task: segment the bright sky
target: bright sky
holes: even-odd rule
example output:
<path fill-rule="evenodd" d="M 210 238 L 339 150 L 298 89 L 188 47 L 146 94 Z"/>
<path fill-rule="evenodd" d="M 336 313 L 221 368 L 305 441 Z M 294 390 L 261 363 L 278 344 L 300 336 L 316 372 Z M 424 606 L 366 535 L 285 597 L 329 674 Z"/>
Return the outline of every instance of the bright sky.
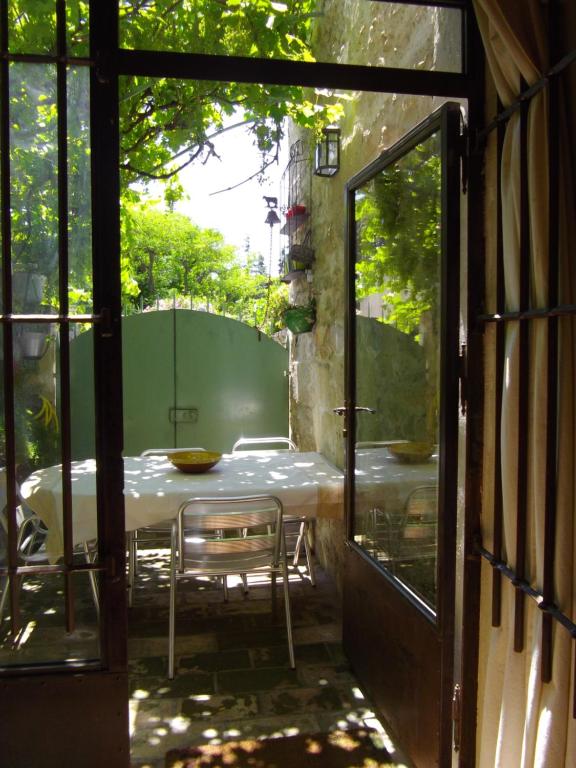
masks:
<path fill-rule="evenodd" d="M 215 149 L 221 160 L 211 157 L 205 165 L 194 163 L 179 174 L 179 180 L 189 197 L 176 205 L 176 210 L 186 215 L 201 227 L 218 229 L 222 233 L 227 243 L 237 246 L 243 256 L 246 237 L 250 238 L 250 250 L 254 253 L 261 253 L 268 268 L 270 249 L 270 227 L 265 221 L 268 211 L 264 196 L 279 197 L 281 176 L 287 161 L 283 158 L 267 170 L 267 179 L 261 186 L 255 178 L 233 190 L 214 195 L 210 194 L 233 186 L 254 174 L 261 165 L 261 156 L 251 137 L 242 126 L 223 134 L 214 140 Z M 281 237 L 278 232 L 284 221 L 281 211 L 277 210 L 282 223 L 272 228 L 272 274 L 277 274 Z"/>

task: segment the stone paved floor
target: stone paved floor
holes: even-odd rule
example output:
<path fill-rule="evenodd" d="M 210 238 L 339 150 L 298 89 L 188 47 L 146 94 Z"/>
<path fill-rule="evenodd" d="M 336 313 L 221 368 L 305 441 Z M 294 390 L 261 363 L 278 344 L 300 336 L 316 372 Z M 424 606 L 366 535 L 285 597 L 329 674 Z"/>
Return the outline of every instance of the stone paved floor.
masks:
<path fill-rule="evenodd" d="M 167 643 L 169 595 L 167 553 L 150 551 L 143 556 L 133 604 L 129 611 L 130 720 L 132 768 L 164 768 L 164 755 L 170 749 L 244 738 L 318 733 L 367 725 L 376 730 L 389 750 L 393 749 L 352 673 L 342 650 L 340 604 L 333 582 L 319 567 L 317 588 L 294 573 L 291 579 L 291 597 L 297 669 L 289 668 L 281 587 L 278 591 L 277 621 L 272 616 L 269 583 L 252 583 L 246 597 L 238 584 L 231 583 L 229 603 L 224 603 L 221 585 L 190 580 L 179 585 L 176 652 L 177 674 L 173 682 L 167 679 Z M 98 656 L 98 622 L 86 578 L 79 578 L 75 591 L 77 629 L 72 633 L 64 632 L 64 592 L 61 577 L 26 578 L 21 593 L 23 630 L 15 647 L 11 641 L 7 614 L 0 626 L 0 663 L 25 663 Z M 408 765 L 397 750 L 393 755 L 397 766 Z M 283 768 L 293 768 L 298 761 L 291 755 Z"/>
<path fill-rule="evenodd" d="M 131 688 L 130 712 L 131 716 L 132 760 L 133 768 L 164 768 L 164 754 L 170 749 L 249 737 L 263 738 L 301 733 L 315 733 L 367 725 L 377 730 L 389 751 L 394 749 L 359 687 L 342 650 L 339 602 L 333 583 L 319 567 L 316 588 L 294 574 L 291 581 L 291 597 L 297 669 L 289 668 L 283 607 L 279 589 L 277 621 L 272 617 L 269 585 L 251 583 L 247 597 L 238 585 L 231 585 L 229 603 L 225 603 L 220 585 L 190 581 L 182 584 L 178 603 L 176 653 L 177 675 L 173 681 L 167 680 L 168 581 L 161 556 L 152 552 L 145 558 L 129 619 L 129 645 Z M 398 766 L 409 765 L 396 750 L 394 754 Z M 298 764 L 293 755 L 285 768 Z"/>

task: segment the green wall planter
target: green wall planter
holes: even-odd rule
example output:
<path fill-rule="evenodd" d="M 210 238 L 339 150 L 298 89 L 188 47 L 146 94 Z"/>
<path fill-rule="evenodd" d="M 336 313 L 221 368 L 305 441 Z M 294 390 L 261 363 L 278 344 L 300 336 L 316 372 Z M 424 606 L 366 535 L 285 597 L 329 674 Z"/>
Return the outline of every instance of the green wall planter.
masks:
<path fill-rule="evenodd" d="M 315 322 L 315 308 L 312 306 L 304 306 L 300 307 L 295 307 L 287 309 L 284 314 L 284 318 L 286 326 L 292 333 L 297 334 L 311 331 Z"/>

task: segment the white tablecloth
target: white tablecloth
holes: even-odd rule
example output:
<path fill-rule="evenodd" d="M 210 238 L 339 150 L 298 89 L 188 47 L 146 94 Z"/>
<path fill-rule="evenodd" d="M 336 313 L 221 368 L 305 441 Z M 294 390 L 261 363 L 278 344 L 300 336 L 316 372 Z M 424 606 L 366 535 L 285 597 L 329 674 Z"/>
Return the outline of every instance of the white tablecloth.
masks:
<path fill-rule="evenodd" d="M 125 530 L 133 530 L 174 517 L 180 504 L 188 498 L 260 494 L 275 494 L 283 503 L 285 512 L 328 517 L 342 517 L 342 473 L 318 453 L 283 453 L 271 451 L 255 451 L 224 456 L 214 468 L 203 474 L 186 474 L 179 471 L 164 457 L 128 457 L 124 459 Z M 52 561 L 62 554 L 62 486 L 60 465 L 34 472 L 23 485 L 21 490 L 29 505 L 48 527 L 47 551 Z M 97 531 L 96 521 L 95 460 L 72 462 L 73 539 L 75 544 L 95 538 Z"/>
<path fill-rule="evenodd" d="M 371 506 L 375 506 L 393 513 L 401 513 L 409 493 L 417 487 L 438 485 L 438 466 L 437 457 L 433 456 L 430 460 L 415 464 L 403 463 L 389 455 L 385 446 L 376 448 L 356 448 L 356 469 L 355 478 L 357 511 L 361 513 Z"/>

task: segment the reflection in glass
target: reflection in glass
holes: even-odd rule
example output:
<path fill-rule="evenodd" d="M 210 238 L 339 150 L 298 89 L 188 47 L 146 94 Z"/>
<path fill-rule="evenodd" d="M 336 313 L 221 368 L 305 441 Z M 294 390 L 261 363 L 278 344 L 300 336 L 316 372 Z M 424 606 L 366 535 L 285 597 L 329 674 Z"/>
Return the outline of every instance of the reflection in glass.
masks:
<path fill-rule="evenodd" d="M 68 166 L 69 220 L 69 286 L 68 293 L 70 314 L 90 314 L 92 310 L 92 263 L 91 190 L 89 95 L 89 72 L 87 68 L 69 68 L 68 73 Z M 77 331 L 72 325 L 72 334 Z"/>
<path fill-rule="evenodd" d="M 68 634 L 65 628 L 64 595 L 64 580 L 61 574 L 36 576 L 28 575 L 23 578 L 19 594 L 21 627 L 15 646 L 9 633 L 10 606 L 7 600 L 0 629 L 0 665 L 5 666 L 75 662 L 97 659 L 100 654 L 98 620 L 87 573 L 75 575 L 73 582 L 76 627 L 74 633 Z M 42 558 L 42 550 L 36 554 L 39 562 Z"/>
<path fill-rule="evenodd" d="M 141 2 L 122 0 L 120 4 L 120 42 L 125 48 L 279 59 L 459 72 L 462 64 L 461 47 L 462 15 L 459 9 L 408 6 L 398 3 L 361 0 L 305 0 L 284 2 L 243 0 L 233 3 L 201 2 L 176 4 L 170 0 L 157 0 L 143 11 Z"/>
<path fill-rule="evenodd" d="M 58 201 L 56 69 L 51 65 L 10 64 L 10 134 L 12 254 L 14 293 L 14 311 L 18 313 L 38 313 L 45 307 L 58 308 Z"/>
<path fill-rule="evenodd" d="M 84 0 L 67 0 L 66 5 L 66 21 L 67 37 L 66 41 L 68 54 L 72 56 L 85 57 L 89 56 L 89 4 Z"/>
<path fill-rule="evenodd" d="M 9 0 L 8 9 L 8 23 L 9 49 L 11 53 L 44 54 L 54 54 L 56 50 L 56 0 L 47 0 L 42 4 L 42 8 L 40 13 L 38 0 Z"/>
<path fill-rule="evenodd" d="M 14 367 L 14 416 L 15 422 L 16 460 L 20 479 L 24 479 L 32 470 L 58 463 L 60 459 L 60 420 L 58 410 L 58 387 L 55 373 L 57 357 L 56 331 L 51 324 L 19 323 L 14 325 L 14 348 L 15 352 Z"/>
<path fill-rule="evenodd" d="M 437 502 L 438 469 L 437 460 L 439 410 L 441 158 L 439 134 L 434 134 L 365 182 L 355 193 L 356 249 L 356 335 L 357 403 L 375 408 L 375 415 L 358 414 L 356 446 L 356 485 L 357 505 L 355 540 L 432 609 L 436 598 Z"/>
<path fill-rule="evenodd" d="M 57 35 L 56 0 L 22 0 L 9 0 L 8 13 L 9 53 L 55 55 L 57 47 Z M 87 0 L 66 0 L 65 8 L 66 16 L 66 46 L 68 56 L 87 57 L 89 52 L 88 25 L 89 5 Z"/>
<path fill-rule="evenodd" d="M 43 345 L 34 356 L 25 356 L 22 342 L 35 325 L 21 323 L 14 326 L 14 336 L 18 343 L 14 359 L 16 466 L 20 503 L 17 510 L 17 521 L 19 534 L 18 565 L 51 565 L 62 561 L 63 550 L 63 486 L 60 466 L 61 448 L 61 394 L 57 363 L 58 340 L 56 331 L 49 323 L 43 326 Z M 0 625 L 0 664 L 11 665 L 92 659 L 99 656 L 99 636 L 95 594 L 89 573 L 74 574 L 72 582 L 73 617 L 76 629 L 72 635 L 66 632 L 65 594 L 63 577 L 59 574 L 27 574 L 21 579 L 19 606 L 20 631 L 15 649 L 10 635 L 11 601 L 5 600 Z M 81 564 L 94 559 L 96 542 L 81 541 L 74 530 L 74 564 Z M 6 559 L 5 537 L 0 529 L 0 559 Z M 72 482 L 72 508 L 77 503 Z M 5 584 L 2 580 L 0 596 L 1 601 Z"/>

